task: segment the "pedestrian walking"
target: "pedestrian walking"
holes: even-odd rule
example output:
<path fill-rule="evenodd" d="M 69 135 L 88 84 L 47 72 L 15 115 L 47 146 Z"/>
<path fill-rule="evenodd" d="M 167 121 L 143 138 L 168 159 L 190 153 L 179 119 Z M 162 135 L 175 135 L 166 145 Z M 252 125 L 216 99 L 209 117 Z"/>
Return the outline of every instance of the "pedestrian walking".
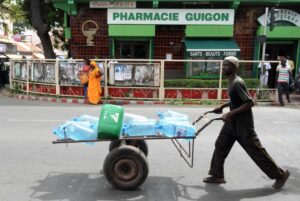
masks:
<path fill-rule="evenodd" d="M 95 61 L 92 61 L 90 62 L 91 66 L 89 73 L 89 78 L 88 95 L 88 100 L 90 104 L 97 104 L 100 102 L 101 98 L 101 84 L 100 82 L 102 74 L 100 70 L 100 69 Z"/>
<path fill-rule="evenodd" d="M 239 60 L 235 57 L 231 56 L 225 58 L 223 64 L 223 74 L 228 78 L 228 93 L 230 101 L 214 109 L 213 112 L 220 114 L 226 106 L 230 108 L 230 112 L 224 114 L 223 116 L 224 124 L 216 141 L 213 155 L 210 166 L 209 175 L 212 175 L 202 180 L 206 183 L 226 183 L 224 175 L 224 162 L 235 142 L 237 141 L 265 174 L 270 178 L 275 179 L 275 183 L 271 186 L 276 189 L 281 189 L 286 182 L 290 174 L 288 170 L 284 170 L 277 166 L 274 161 L 262 145 L 254 129 L 254 123 L 252 111 L 254 104 L 243 79 L 236 74 L 239 66 Z"/>
<path fill-rule="evenodd" d="M 84 61 L 84 65 L 82 71 L 80 75 L 81 80 L 81 84 L 83 84 L 84 93 L 84 97 L 86 101 L 87 99 L 87 94 L 88 88 L 89 72 L 91 67 L 90 64 L 90 60 L 87 58 L 85 58 Z"/>
<path fill-rule="evenodd" d="M 279 101 L 281 106 L 284 106 L 284 103 L 282 97 L 282 93 L 284 92 L 289 103 L 292 101 L 290 101 L 289 92 L 289 86 L 290 78 L 292 71 L 290 67 L 288 66 L 287 65 L 286 59 L 283 56 L 281 59 L 280 65 L 278 65 L 276 70 L 277 72 L 277 83 L 278 95 Z"/>

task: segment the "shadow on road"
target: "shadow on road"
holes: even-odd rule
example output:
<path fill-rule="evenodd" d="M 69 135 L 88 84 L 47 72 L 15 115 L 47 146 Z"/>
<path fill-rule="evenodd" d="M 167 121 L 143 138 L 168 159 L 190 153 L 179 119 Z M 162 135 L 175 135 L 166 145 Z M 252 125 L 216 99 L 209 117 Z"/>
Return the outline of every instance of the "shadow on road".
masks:
<path fill-rule="evenodd" d="M 173 201 L 182 198 L 186 200 L 191 200 L 212 201 L 216 200 L 229 201 L 239 201 L 248 198 L 256 198 L 269 196 L 278 193 L 283 193 L 287 195 L 299 194 L 300 178 L 299 169 L 289 167 L 291 174 L 287 187 L 281 191 L 277 191 L 268 186 L 269 187 L 251 189 L 231 190 L 227 190 L 223 187 L 218 185 L 208 185 L 190 186 L 179 183 L 170 177 L 148 177 L 146 181 L 139 190 L 131 191 L 123 191 L 117 190 L 110 186 L 103 175 L 99 174 L 77 173 L 67 173 L 57 172 L 49 173 L 47 177 L 44 180 L 38 181 L 38 185 L 32 188 L 34 191 L 30 198 L 46 201 L 58 200 L 81 201 L 114 200 L 119 200 L 123 201 L 128 200 L 154 200 Z"/>
<path fill-rule="evenodd" d="M 118 200 L 122 201 L 129 200 L 162 200 L 166 201 L 171 200 L 176 200 L 177 196 L 176 191 L 176 184 L 171 178 L 161 177 L 148 177 L 146 181 L 139 190 L 131 191 L 123 191 L 114 189 L 106 180 L 104 176 L 99 174 L 77 173 L 67 173 L 55 172 L 53 173 L 49 173 L 47 177 L 42 181 L 38 181 L 39 185 L 32 188 L 34 191 L 30 198 L 47 201 L 54 200 L 85 201 L 110 200 Z"/>

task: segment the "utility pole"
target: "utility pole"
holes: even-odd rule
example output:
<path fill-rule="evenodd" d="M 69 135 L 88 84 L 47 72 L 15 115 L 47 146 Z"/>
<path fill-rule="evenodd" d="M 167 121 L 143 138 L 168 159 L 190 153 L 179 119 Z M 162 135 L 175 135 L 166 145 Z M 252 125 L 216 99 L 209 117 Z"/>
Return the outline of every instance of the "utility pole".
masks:
<path fill-rule="evenodd" d="M 266 7 L 265 10 L 265 18 L 264 27 L 264 31 L 263 35 L 265 36 L 265 41 L 264 39 L 262 50 L 262 61 L 264 62 L 265 60 L 266 43 L 267 41 L 267 33 L 268 17 L 268 7 Z M 262 64 L 262 72 L 264 73 L 263 71 L 263 67 L 264 63 L 263 63 Z"/>

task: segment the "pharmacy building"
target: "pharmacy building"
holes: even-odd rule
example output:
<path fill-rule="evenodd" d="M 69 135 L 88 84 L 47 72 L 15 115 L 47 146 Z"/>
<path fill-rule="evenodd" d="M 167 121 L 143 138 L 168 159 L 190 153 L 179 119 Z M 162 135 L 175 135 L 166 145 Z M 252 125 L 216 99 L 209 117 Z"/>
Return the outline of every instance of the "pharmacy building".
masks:
<path fill-rule="evenodd" d="M 52 0 L 55 7 L 64 11 L 64 33 L 70 44 L 70 53 L 72 57 L 77 59 L 88 58 L 142 59 L 195 60 L 217 60 L 222 59 L 226 56 L 235 56 L 244 60 L 261 60 L 262 54 L 262 43 L 266 39 L 266 52 L 269 56 L 268 60 L 277 60 L 279 56 L 288 56 L 294 61 L 295 67 L 294 74 L 298 73 L 300 65 L 300 1 L 292 0 L 254 0 L 242 1 L 238 0 L 226 1 L 156 0 L 119 1 L 101 0 L 94 1 L 84 0 Z M 216 69 L 215 64 L 211 62 L 177 63 L 168 62 L 165 66 L 166 76 L 172 78 L 210 78 L 218 75 L 214 72 Z M 264 31 L 266 8 L 268 8 L 268 21 L 270 21 L 270 11 L 273 10 L 273 20 L 274 28 L 270 30 L 270 26 Z M 270 80 L 275 79 L 275 72 L 270 72 Z M 252 68 L 252 75 L 255 76 L 256 68 Z"/>

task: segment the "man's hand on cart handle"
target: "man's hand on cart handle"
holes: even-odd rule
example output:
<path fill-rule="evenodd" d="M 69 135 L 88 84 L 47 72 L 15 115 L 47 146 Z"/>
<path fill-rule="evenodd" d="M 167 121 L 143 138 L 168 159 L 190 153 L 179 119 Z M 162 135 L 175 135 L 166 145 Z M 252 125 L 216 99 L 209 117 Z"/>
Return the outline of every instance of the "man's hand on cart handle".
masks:
<path fill-rule="evenodd" d="M 192 125 L 194 125 L 202 119 L 206 114 L 211 113 L 215 113 L 212 111 L 208 111 L 198 117 L 195 121 L 193 121 Z"/>
<path fill-rule="evenodd" d="M 223 107 L 221 106 L 219 107 L 218 107 L 211 111 L 211 113 L 220 114 L 222 114 L 223 110 Z"/>

